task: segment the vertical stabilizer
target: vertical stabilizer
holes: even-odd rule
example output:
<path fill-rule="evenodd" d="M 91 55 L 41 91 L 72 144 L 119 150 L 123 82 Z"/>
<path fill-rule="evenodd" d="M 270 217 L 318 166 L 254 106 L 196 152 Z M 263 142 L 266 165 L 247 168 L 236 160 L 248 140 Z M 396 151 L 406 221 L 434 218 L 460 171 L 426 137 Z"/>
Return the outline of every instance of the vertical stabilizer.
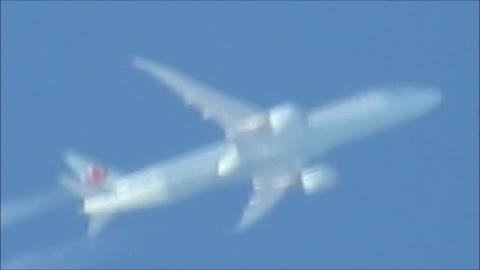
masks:
<path fill-rule="evenodd" d="M 99 196 L 102 194 L 111 192 L 113 186 L 112 182 L 123 177 L 121 173 L 111 168 L 108 168 L 102 165 L 97 161 L 82 155 L 72 150 L 67 150 L 64 155 L 64 160 L 69 170 L 69 172 L 60 175 L 60 184 L 73 195 L 82 200 L 84 204 L 92 197 Z M 112 212 L 96 213 L 88 213 L 83 210 L 83 214 L 88 214 L 90 218 L 88 228 L 88 237 L 96 237 L 99 233 L 111 219 L 113 214 Z"/>
<path fill-rule="evenodd" d="M 111 177 L 109 170 L 103 166 L 98 162 L 90 158 L 84 156 L 72 150 L 67 150 L 64 155 L 64 158 L 67 165 L 73 174 L 75 178 L 86 185 L 99 189 L 105 187 L 108 183 Z"/>

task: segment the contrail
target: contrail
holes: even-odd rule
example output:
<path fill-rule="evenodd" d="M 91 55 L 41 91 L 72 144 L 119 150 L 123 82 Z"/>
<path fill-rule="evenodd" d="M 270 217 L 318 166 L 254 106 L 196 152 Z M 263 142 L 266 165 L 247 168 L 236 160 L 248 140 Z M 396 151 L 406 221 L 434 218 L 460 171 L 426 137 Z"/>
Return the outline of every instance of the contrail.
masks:
<path fill-rule="evenodd" d="M 123 247 L 120 241 L 125 241 L 117 237 L 105 236 L 107 237 L 93 239 L 83 236 L 59 243 L 53 246 L 44 248 L 40 247 L 28 252 L 23 252 L 19 255 L 3 260 L 2 259 L 1 269 L 79 269 L 96 268 L 103 263 L 110 260 L 113 255 Z"/>
<path fill-rule="evenodd" d="M 115 249 L 107 248 L 105 236 L 101 239 L 88 239 L 83 236 L 78 238 L 69 240 L 50 247 L 33 247 L 33 251 L 19 252 L 21 253 L 6 259 L 2 258 L 0 269 L 75 269 L 88 268 L 89 265 L 93 265 L 109 255 Z M 54 210 L 62 206 L 69 200 L 70 196 L 62 190 L 53 190 L 42 194 L 7 202 L 1 204 L 1 227 L 2 231 L 19 223 L 27 221 L 29 219 Z M 110 243 L 115 239 L 111 239 L 107 241 Z"/>
<path fill-rule="evenodd" d="M 34 195 L 29 197 L 7 202 L 1 202 L 1 228 L 2 232 L 6 228 L 24 221 L 31 218 L 52 210 L 61 206 L 69 199 L 68 195 L 61 190 L 56 190 L 54 191 L 46 192 L 39 195 Z"/>
<path fill-rule="evenodd" d="M 93 258 L 97 257 L 94 253 L 98 252 L 97 245 L 88 239 L 82 238 L 80 239 L 73 240 L 48 248 L 44 248 L 40 249 L 14 257 L 3 265 L 1 265 L 2 269 L 49 269 L 60 268 L 64 269 L 68 268 L 77 269 L 84 267 L 86 263 L 91 263 Z"/>
<path fill-rule="evenodd" d="M 63 258 L 68 251 L 73 249 L 81 243 L 81 241 L 73 241 L 65 243 L 49 248 L 45 249 L 41 249 L 31 252 L 27 253 L 17 256 L 10 260 L 2 266 L 2 268 L 9 269 L 21 269 L 44 268 L 54 268 L 59 267 L 59 259 Z"/>

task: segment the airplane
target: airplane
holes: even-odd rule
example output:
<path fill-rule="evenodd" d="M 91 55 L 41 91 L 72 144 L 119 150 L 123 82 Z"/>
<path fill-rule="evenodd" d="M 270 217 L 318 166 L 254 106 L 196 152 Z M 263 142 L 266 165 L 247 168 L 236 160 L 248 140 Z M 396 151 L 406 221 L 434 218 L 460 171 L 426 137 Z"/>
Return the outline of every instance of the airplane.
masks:
<path fill-rule="evenodd" d="M 300 188 L 308 195 L 327 190 L 335 186 L 338 176 L 337 170 L 327 164 L 312 165 L 313 161 L 346 143 L 410 121 L 431 111 L 442 102 L 441 92 L 435 88 L 409 85 L 373 88 L 363 93 L 322 106 L 307 109 L 292 103 L 283 103 L 267 110 L 229 96 L 170 67 L 141 57 L 134 57 L 132 62 L 135 67 L 156 79 L 168 89 L 201 112 L 204 118 L 214 121 L 224 132 L 225 139 L 163 162 L 158 163 L 134 172 L 127 173 L 102 165 L 97 161 L 70 150 L 66 151 L 64 157 L 70 172 L 61 176 L 60 182 L 63 186 L 83 200 L 82 212 L 90 217 L 88 236 L 96 236 L 114 215 L 134 210 L 163 206 L 184 200 L 213 188 L 251 180 L 254 188 L 235 231 L 242 231 L 252 226 L 271 209 L 292 189 Z"/>

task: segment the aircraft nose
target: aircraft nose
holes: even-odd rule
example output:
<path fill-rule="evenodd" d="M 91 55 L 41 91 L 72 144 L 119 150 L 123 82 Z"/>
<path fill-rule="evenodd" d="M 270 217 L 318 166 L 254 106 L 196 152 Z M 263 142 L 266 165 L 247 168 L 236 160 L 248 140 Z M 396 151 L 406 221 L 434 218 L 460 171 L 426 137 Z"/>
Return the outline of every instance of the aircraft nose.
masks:
<path fill-rule="evenodd" d="M 411 86 L 398 89 L 399 91 L 394 92 L 393 101 L 398 104 L 403 104 L 400 106 L 405 106 L 415 110 L 416 109 L 424 110 L 433 108 L 440 104 L 442 100 L 442 94 L 438 89 L 434 88 L 427 88 L 413 87 Z"/>
<path fill-rule="evenodd" d="M 432 110 L 436 107 L 441 103 L 443 98 L 441 92 L 437 88 L 423 87 L 409 86 L 395 89 L 399 91 L 393 91 L 391 96 L 392 106 L 406 115 L 420 115 L 428 112 Z"/>

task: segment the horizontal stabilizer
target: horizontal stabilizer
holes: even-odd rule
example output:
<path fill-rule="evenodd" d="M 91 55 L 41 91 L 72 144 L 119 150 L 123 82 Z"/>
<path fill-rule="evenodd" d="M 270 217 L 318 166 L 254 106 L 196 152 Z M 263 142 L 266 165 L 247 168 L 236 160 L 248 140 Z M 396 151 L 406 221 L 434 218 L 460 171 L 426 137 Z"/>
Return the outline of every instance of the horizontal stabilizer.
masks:
<path fill-rule="evenodd" d="M 88 235 L 89 237 L 93 237 L 97 236 L 106 225 L 112 218 L 112 214 L 95 214 L 90 217 L 90 220 L 88 230 Z"/>
<path fill-rule="evenodd" d="M 75 180 L 70 177 L 62 175 L 60 178 L 60 184 L 67 190 L 72 194 L 82 199 L 85 198 L 92 196 L 101 192 L 97 189 Z"/>

